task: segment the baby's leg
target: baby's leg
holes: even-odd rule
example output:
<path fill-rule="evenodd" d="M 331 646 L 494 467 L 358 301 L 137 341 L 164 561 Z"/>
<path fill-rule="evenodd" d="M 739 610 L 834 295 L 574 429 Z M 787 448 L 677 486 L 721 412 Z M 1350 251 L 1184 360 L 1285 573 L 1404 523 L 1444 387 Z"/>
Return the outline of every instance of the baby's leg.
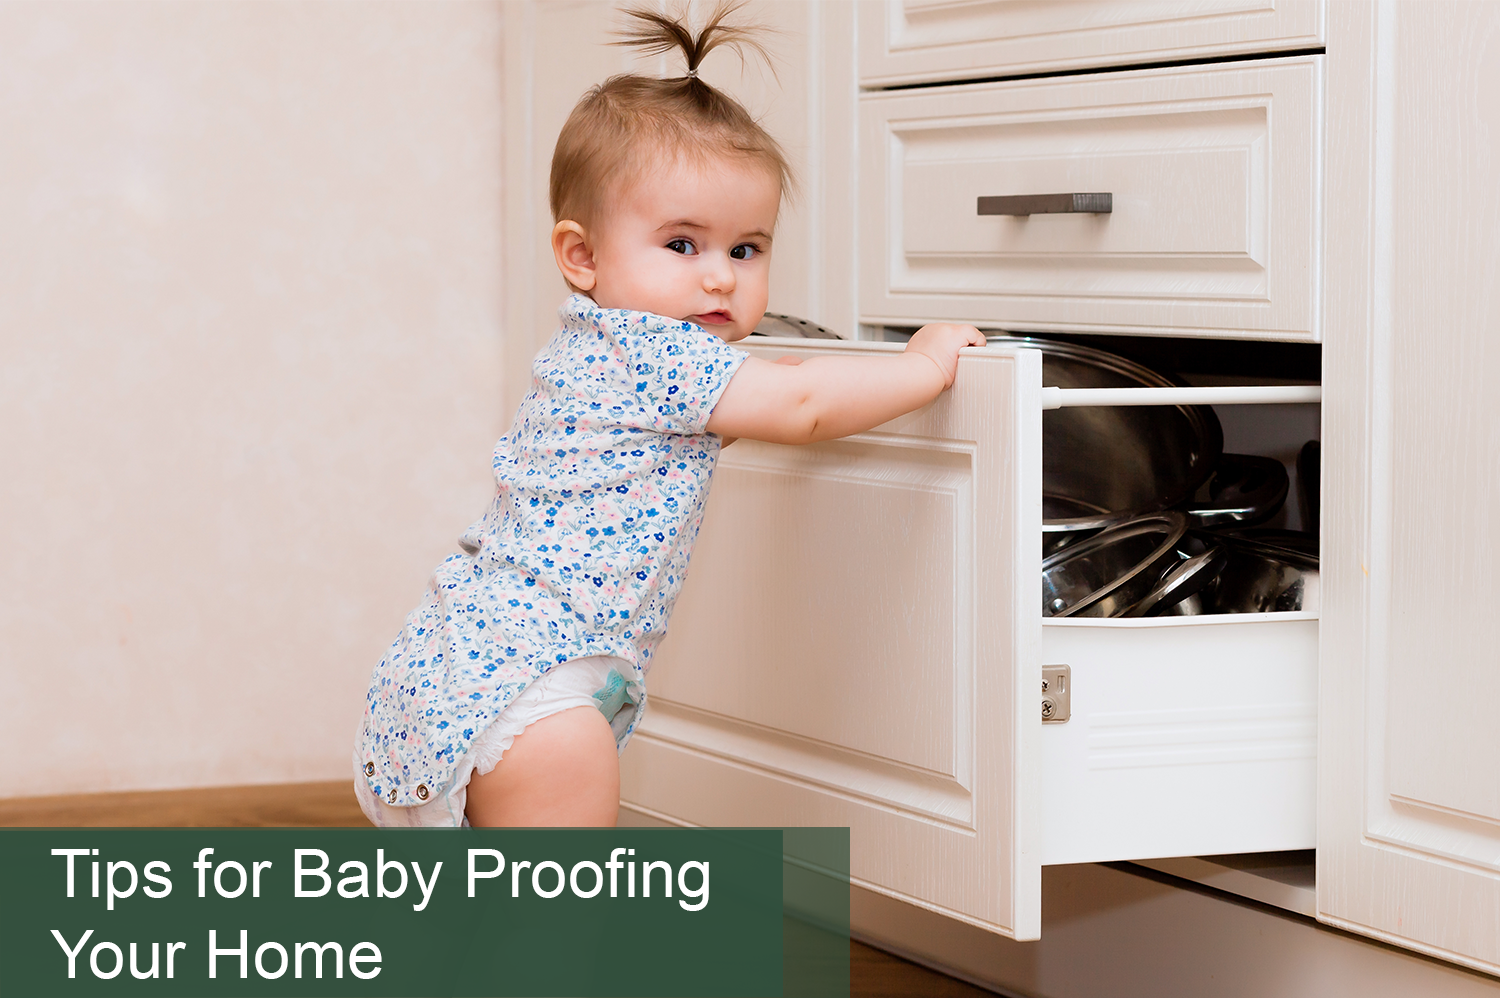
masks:
<path fill-rule="evenodd" d="M 482 776 L 475 775 L 469 783 L 466 812 L 470 824 L 477 827 L 613 827 L 617 820 L 619 793 L 619 765 L 615 738 L 608 722 L 597 708 L 579 706 L 547 716 L 529 725 L 513 742 L 494 769 Z"/>

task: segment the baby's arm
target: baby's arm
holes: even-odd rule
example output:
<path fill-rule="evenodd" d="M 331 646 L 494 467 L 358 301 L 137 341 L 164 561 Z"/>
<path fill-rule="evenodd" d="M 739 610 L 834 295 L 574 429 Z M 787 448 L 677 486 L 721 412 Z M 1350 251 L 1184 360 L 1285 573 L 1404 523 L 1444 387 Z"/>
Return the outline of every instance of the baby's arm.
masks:
<path fill-rule="evenodd" d="M 743 363 L 721 395 L 708 422 L 707 429 L 724 437 L 742 437 L 784 444 L 800 444 L 836 438 L 866 430 L 925 405 L 954 383 L 959 348 L 985 345 L 984 336 L 972 326 L 933 323 L 917 331 L 901 355 L 878 357 L 820 356 L 792 366 L 750 358 Z"/>

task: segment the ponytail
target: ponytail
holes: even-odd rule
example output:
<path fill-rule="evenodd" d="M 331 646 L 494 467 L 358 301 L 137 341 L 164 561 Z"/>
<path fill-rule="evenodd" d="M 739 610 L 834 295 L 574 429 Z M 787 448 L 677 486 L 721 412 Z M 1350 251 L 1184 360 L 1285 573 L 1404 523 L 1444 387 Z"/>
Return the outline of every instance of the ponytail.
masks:
<path fill-rule="evenodd" d="M 743 62 L 746 47 L 772 65 L 768 54 L 755 35 L 764 29 L 726 23 L 743 5 L 743 0 L 721 0 L 701 29 L 695 32 L 681 20 L 642 7 L 625 10 L 628 21 L 613 44 L 634 48 L 648 55 L 682 52 L 687 75 L 663 80 L 634 73 L 615 76 L 588 91 L 574 108 L 558 139 L 552 162 L 549 197 L 554 220 L 572 219 L 587 227 L 627 179 L 653 167 L 663 156 L 708 159 L 718 156 L 740 157 L 764 165 L 776 178 L 784 194 L 792 187 L 791 170 L 779 145 L 738 101 L 699 78 L 702 62 L 709 53 L 724 45 L 737 50 Z"/>

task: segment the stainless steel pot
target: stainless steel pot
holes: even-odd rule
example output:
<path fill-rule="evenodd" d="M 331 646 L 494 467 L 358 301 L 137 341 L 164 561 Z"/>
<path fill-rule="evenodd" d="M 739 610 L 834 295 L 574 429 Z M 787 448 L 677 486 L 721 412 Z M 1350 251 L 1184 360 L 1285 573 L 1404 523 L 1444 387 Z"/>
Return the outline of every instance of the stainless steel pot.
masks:
<path fill-rule="evenodd" d="M 779 337 L 796 337 L 820 339 L 841 339 L 838 334 L 809 320 L 793 316 L 767 312 L 754 330 L 754 334 Z"/>
<path fill-rule="evenodd" d="M 1223 565 L 1212 582 L 1195 595 L 1181 601 L 1165 612 L 1170 615 L 1250 613 L 1309 610 L 1317 609 L 1318 558 L 1305 553 L 1240 537 L 1221 535 L 1204 535 L 1223 545 L 1227 555 Z"/>
<path fill-rule="evenodd" d="M 1050 410 L 1043 413 L 1043 535 L 1097 530 L 1179 504 L 1193 496 L 1215 468 L 1222 450 L 1222 431 L 1211 407 L 1185 406 L 1081 407 Z M 992 345 L 1029 347 L 1042 351 L 1043 386 L 1069 388 L 1172 387 L 1173 381 L 1126 358 L 1084 346 L 1029 337 L 996 335 L 987 338 Z"/>

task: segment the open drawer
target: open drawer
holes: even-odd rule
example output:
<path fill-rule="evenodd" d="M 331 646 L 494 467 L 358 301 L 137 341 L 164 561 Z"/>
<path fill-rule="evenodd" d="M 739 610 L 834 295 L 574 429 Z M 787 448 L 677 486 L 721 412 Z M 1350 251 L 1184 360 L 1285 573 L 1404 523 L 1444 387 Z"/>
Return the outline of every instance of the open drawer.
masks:
<path fill-rule="evenodd" d="M 1315 619 L 1179 618 L 1179 622 L 1043 624 L 1040 606 L 1042 357 L 1034 350 L 992 347 L 964 351 L 955 388 L 930 406 L 857 437 L 797 449 L 742 440 L 722 455 L 687 583 L 651 672 L 647 715 L 622 763 L 622 801 L 628 809 L 678 823 L 708 825 L 846 825 L 851 827 L 851 875 L 863 886 L 1021 940 L 1039 936 L 1042 863 L 1303 847 L 1314 798 L 1307 742 L 1317 643 Z M 1043 726 L 1041 709 L 1042 665 L 1068 659 L 1073 669 L 1073 720 Z M 899 351 L 893 344 L 781 341 L 749 348 L 758 355 Z M 1277 666 L 1252 680 L 1234 664 L 1263 657 Z M 1247 759 L 1266 772 L 1241 780 Z"/>

